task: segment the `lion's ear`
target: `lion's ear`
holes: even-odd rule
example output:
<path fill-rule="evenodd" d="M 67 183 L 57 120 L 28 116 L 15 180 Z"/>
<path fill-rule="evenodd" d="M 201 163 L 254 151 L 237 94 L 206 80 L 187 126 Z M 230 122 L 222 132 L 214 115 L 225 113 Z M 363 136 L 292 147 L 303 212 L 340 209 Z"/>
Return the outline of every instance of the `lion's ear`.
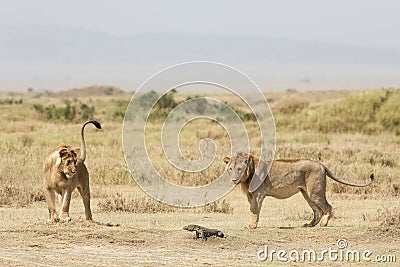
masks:
<path fill-rule="evenodd" d="M 260 160 L 258 161 L 258 165 L 256 168 L 250 183 L 249 186 L 249 192 L 252 193 L 258 189 L 262 184 L 266 178 L 268 174 L 268 164 L 262 160 Z"/>
<path fill-rule="evenodd" d="M 59 156 L 62 158 L 64 156 L 68 153 L 68 150 L 66 148 L 62 148 L 59 152 Z"/>
<path fill-rule="evenodd" d="M 231 157 L 224 157 L 224 161 L 227 165 L 229 163 L 231 159 L 229 158 Z"/>
<path fill-rule="evenodd" d="M 80 148 L 77 148 L 72 151 L 77 155 L 79 154 L 80 150 Z"/>

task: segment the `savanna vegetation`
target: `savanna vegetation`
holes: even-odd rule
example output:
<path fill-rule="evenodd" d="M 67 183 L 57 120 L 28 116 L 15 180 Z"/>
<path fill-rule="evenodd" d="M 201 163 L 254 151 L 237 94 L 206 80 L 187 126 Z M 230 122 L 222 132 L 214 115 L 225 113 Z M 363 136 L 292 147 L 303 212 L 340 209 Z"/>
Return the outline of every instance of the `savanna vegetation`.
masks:
<path fill-rule="evenodd" d="M 400 151 L 400 89 L 383 89 L 354 92 L 339 91 L 324 97 L 325 92 L 292 92 L 266 94 L 272 110 L 276 126 L 277 138 L 276 158 L 308 158 L 322 161 L 333 169 L 340 176 L 356 179 L 367 179 L 369 172 L 375 172 L 378 182 L 372 186 L 364 189 L 356 189 L 335 183 L 330 184 L 329 190 L 333 193 L 352 193 L 354 198 L 371 193 L 376 197 L 381 195 L 397 197 L 400 193 Z M 26 205 L 32 202 L 43 200 L 40 181 L 40 171 L 42 160 L 51 148 L 62 142 L 79 145 L 79 123 L 92 118 L 101 121 L 105 126 L 101 134 L 91 130 L 86 138 L 90 150 L 91 184 L 95 187 L 129 185 L 135 186 L 124 163 L 121 141 L 121 132 L 124 113 L 132 94 L 108 94 L 109 88 L 97 96 L 90 86 L 93 96 L 78 97 L 81 91 L 85 96 L 88 89 L 75 90 L 75 95 L 68 93 L 34 95 L 30 92 L 25 94 L 10 95 L 3 93 L 0 99 L 1 117 L 1 153 L 8 156 L 2 158 L 0 205 Z M 187 125 L 181 134 L 183 153 L 190 158 L 198 156 L 198 147 L 192 145 L 207 137 L 215 141 L 224 153 L 229 153 L 227 135 L 219 125 L 205 120 L 199 120 Z M 155 166 L 175 183 L 190 185 L 199 185 L 208 183 L 218 173 L 223 172 L 223 163 L 215 163 L 209 170 L 192 175 L 175 170 L 161 157 L 162 151 L 149 149 L 149 155 L 160 158 Z M 150 115 L 149 128 L 158 128 L 169 112 L 179 104 L 196 96 L 182 95 L 173 91 L 161 97 Z M 245 123 L 251 140 L 258 132 L 254 116 L 242 102 L 229 103 L 229 98 L 223 97 L 223 101 L 231 105 Z M 140 95 L 140 103 L 151 103 L 160 97 L 155 91 Z M 114 197 L 121 200 L 121 195 L 108 194 L 104 189 L 92 191 L 102 197 Z M 191 108 L 200 110 L 207 107 L 200 102 Z M 146 139 L 155 143 L 161 142 L 155 135 Z M 14 169 L 17 162 L 25 168 Z M 124 210 L 123 206 L 115 205 L 117 210 Z M 100 207 L 107 210 L 103 203 Z M 252 140 L 256 146 L 258 140 Z M 106 159 L 108 164 L 101 163 Z"/>
<path fill-rule="evenodd" d="M 47 153 L 61 142 L 79 147 L 80 124 L 87 119 L 96 119 L 102 123 L 104 130 L 98 131 L 87 126 L 86 132 L 87 156 L 86 163 L 89 169 L 92 198 L 93 216 L 113 221 L 117 213 L 128 226 L 133 217 L 141 227 L 150 228 L 154 225 L 162 225 L 168 229 L 176 227 L 172 221 L 176 218 L 183 222 L 189 219 L 202 219 L 237 234 L 233 241 L 252 246 L 251 238 L 256 238 L 257 247 L 266 241 L 247 232 L 238 232 L 248 219 L 248 208 L 246 198 L 236 189 L 227 196 L 216 202 L 195 210 L 174 208 L 151 199 L 135 184 L 125 164 L 121 140 L 122 124 L 126 108 L 132 95 L 113 88 L 103 87 L 98 91 L 92 88 L 59 93 L 37 93 L 31 90 L 26 93 L 0 93 L 0 207 L 4 214 L 9 210 L 40 210 L 40 221 L 46 221 L 47 212 L 42 189 L 41 167 Z M 332 199 L 335 215 L 331 224 L 351 225 L 353 230 L 344 230 L 350 238 L 356 239 L 360 234 L 368 240 L 371 230 L 384 229 L 381 233 L 390 239 L 400 237 L 400 208 L 399 204 L 400 186 L 400 89 L 385 89 L 352 91 L 300 92 L 292 90 L 280 93 L 265 93 L 274 116 L 277 137 L 275 158 L 305 158 L 321 161 L 338 176 L 354 183 L 363 183 L 367 181 L 370 173 L 375 173 L 376 182 L 366 188 L 355 188 L 342 185 L 332 181 L 328 182 L 328 201 Z M 199 155 L 198 145 L 201 139 L 212 138 L 218 146 L 216 161 L 205 170 L 197 173 L 188 173 L 172 168 L 162 153 L 159 137 L 160 126 L 170 111 L 184 101 L 197 96 L 172 91 L 161 98 L 150 115 L 146 140 L 149 144 L 148 154 L 154 160 L 156 169 L 173 183 L 188 186 L 197 186 L 207 184 L 224 171 L 223 157 L 230 153 L 229 138 L 223 128 L 216 123 L 201 119 L 193 121 L 184 127 L 181 133 L 180 143 L 184 156 L 195 160 Z M 271 227 L 301 225 L 310 219 L 311 211 L 305 202 L 301 204 L 302 210 L 293 210 L 287 206 L 281 208 L 274 199 L 274 208 L 268 204 L 260 213 L 266 214 L 261 223 L 270 227 L 257 231 L 274 232 L 270 240 L 279 239 L 282 232 Z M 252 145 L 257 146 L 261 143 L 256 137 L 259 131 L 253 114 L 241 101 L 228 95 L 213 96 L 232 106 L 246 125 Z M 142 104 L 160 97 L 155 91 L 140 96 Z M 80 202 L 78 194 L 74 194 L 73 199 L 78 210 L 75 217 L 79 217 Z M 384 252 L 387 244 L 383 240 L 376 248 Z M 193 109 L 203 110 L 205 106 L 200 102 Z M 307 229 L 306 237 L 313 238 L 314 233 Z M 332 232 L 337 234 L 344 229 L 333 228 Z M 145 226 L 151 213 L 151 225 Z M 100 240 L 110 240 L 106 233 Z M 218 243 L 219 249 L 223 250 L 224 243 Z M 152 236 L 152 232 L 146 232 L 144 236 Z M 238 248 L 229 242 L 228 247 Z M 283 234 L 285 240 L 293 239 Z M 71 224 L 73 229 L 82 227 Z M 300 244 L 293 241 L 292 246 Z M 208 218 L 220 218 L 215 221 Z"/>

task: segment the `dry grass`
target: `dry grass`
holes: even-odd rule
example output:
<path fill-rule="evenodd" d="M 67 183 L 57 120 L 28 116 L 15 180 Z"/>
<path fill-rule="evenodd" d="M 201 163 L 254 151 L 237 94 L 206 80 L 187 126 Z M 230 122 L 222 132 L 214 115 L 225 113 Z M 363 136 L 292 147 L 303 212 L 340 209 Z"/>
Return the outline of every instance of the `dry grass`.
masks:
<path fill-rule="evenodd" d="M 377 219 L 380 224 L 385 227 L 400 227 L 400 206 L 396 207 L 390 208 L 380 209 L 379 209 L 377 213 Z"/>
<path fill-rule="evenodd" d="M 371 250 L 375 253 L 398 255 L 400 176 L 400 138 L 398 134 L 397 113 L 390 110 L 400 102 L 396 100 L 398 92 L 394 90 L 383 103 L 384 92 L 378 90 L 369 92 L 296 92 L 276 93 L 266 96 L 272 101 L 277 129 L 277 143 L 276 158 L 307 158 L 321 161 L 337 175 L 351 182 L 364 183 L 373 171 L 376 181 L 367 188 L 353 188 L 328 180 L 327 199 L 332 204 L 335 215 L 329 227 L 305 229 L 300 226 L 311 220 L 312 212 L 300 193 L 287 200 L 268 198 L 264 201 L 258 230 L 244 230 L 243 226 L 248 223 L 249 207 L 245 196 L 237 188 L 220 200 L 200 208 L 192 209 L 178 209 L 158 202 L 145 195 L 134 182 L 124 162 L 121 140 L 121 111 L 129 99 L 129 95 L 85 97 L 81 101 L 95 107 L 97 119 L 102 122 L 103 130 L 97 131 L 89 126 L 86 130 L 87 156 L 86 162 L 90 175 L 93 216 L 97 223 L 83 222 L 84 213 L 81 199 L 77 193 L 73 194 L 71 208 L 72 223 L 46 224 L 47 210 L 42 191 L 41 166 L 49 150 L 61 143 L 79 146 L 80 123 L 75 124 L 40 121 L 33 116 L 32 104 L 63 105 L 64 98 L 30 94 L 8 94 L 0 96 L 24 99 L 21 105 L 0 105 L 0 186 L 0 212 L 2 216 L 0 236 L 0 265 L 83 265 L 107 266 L 112 265 L 159 266 L 161 262 L 169 266 L 204 266 L 219 264 L 223 266 L 258 266 L 263 263 L 256 260 L 256 252 L 266 244 L 272 249 L 313 249 L 334 247 L 337 239 L 346 237 L 351 247 Z M 207 170 L 192 174 L 183 173 L 171 167 L 164 157 L 160 148 L 159 133 L 160 125 L 150 124 L 147 138 L 150 155 L 159 171 L 172 183 L 189 186 L 203 185 L 215 179 L 225 168 L 222 158 L 230 153 L 227 135 L 217 124 L 200 120 L 186 126 L 181 133 L 180 144 L 185 157 L 195 160 L 199 155 L 198 145 L 203 138 L 212 138 L 217 146 L 216 161 Z M 182 226 L 193 223 L 222 230 L 227 237 L 222 239 L 211 238 L 206 242 L 192 239 L 193 235 L 182 230 Z M 259 146 L 258 130 L 254 122 L 245 122 L 253 147 Z M 219 96 L 237 108 L 245 110 L 242 102 L 225 95 Z M 360 119 L 368 121 L 365 129 L 346 124 L 358 124 Z M 374 112 L 370 105 L 359 107 L 365 103 L 381 103 Z M 327 265 L 341 266 L 344 262 L 323 262 Z M 376 262 L 361 262 L 362 265 L 375 266 Z M 295 103 L 286 109 L 284 102 Z M 356 117 L 357 110 L 362 111 L 363 116 Z M 188 98 L 177 94 L 177 100 Z M 343 127 L 330 130 L 339 123 Z M 329 110 L 335 107 L 338 113 Z M 378 233 L 382 238 L 376 239 Z"/>
<path fill-rule="evenodd" d="M 151 198 L 146 196 L 138 198 L 132 199 L 125 197 L 120 193 L 118 193 L 113 197 L 102 200 L 98 203 L 98 207 L 100 211 L 107 212 L 123 212 L 146 213 L 158 213 L 173 212 L 177 210 L 166 204 L 157 201 Z"/>
<path fill-rule="evenodd" d="M 292 92 L 273 94 L 268 98 L 272 100 L 277 132 L 277 143 L 276 158 L 307 158 L 321 161 L 337 175 L 352 182 L 367 182 L 370 173 L 375 173 L 376 181 L 372 186 L 360 189 L 341 185 L 335 182 L 328 182 L 328 193 L 340 194 L 344 198 L 378 198 L 382 196 L 398 197 L 400 186 L 400 137 L 396 135 L 397 113 L 393 113 L 391 107 L 396 107 L 399 90 L 378 90 L 350 94 L 346 92 L 326 92 L 326 98 L 322 92 Z M 1 112 L 1 126 L 0 153 L 8 156 L 0 158 L 0 205 L 27 205 L 33 202 L 43 200 L 41 170 L 42 163 L 49 150 L 61 143 L 79 146 L 79 134 L 80 124 L 61 124 L 37 120 L 33 115 L 32 106 L 37 103 L 62 104 L 65 98 L 47 97 L 33 98 L 28 95 L 17 95 L 24 100 L 21 105 L 0 105 Z M 89 127 L 86 132 L 86 139 L 88 150 L 87 165 L 90 172 L 91 185 L 102 192 L 93 192 L 94 196 L 105 198 L 103 209 L 118 210 L 121 203 L 122 209 L 136 211 L 132 202 L 145 203 L 150 211 L 153 204 L 145 199 L 131 198 L 121 201 L 110 188 L 123 185 L 136 186 L 125 165 L 121 142 L 121 123 L 112 113 L 117 109 L 121 109 L 129 99 L 129 95 L 82 97 L 81 102 L 95 106 L 96 115 L 103 123 L 103 131 L 96 131 Z M 158 124 L 149 124 L 146 133 L 148 152 L 157 170 L 172 183 L 187 186 L 200 186 L 215 180 L 224 170 L 223 157 L 230 154 L 229 139 L 224 129 L 217 124 L 202 120 L 196 120 L 184 127 L 179 140 L 182 152 L 186 158 L 193 160 L 200 156 L 199 146 L 201 139 L 210 138 L 215 142 L 217 149 L 216 159 L 206 170 L 196 173 L 186 173 L 172 167 L 164 157 L 160 139 L 160 128 Z M 329 111 L 334 106 L 339 115 L 336 120 L 342 120 L 362 114 L 361 119 L 375 120 L 368 124 L 376 130 L 365 132 L 362 128 L 357 132 L 355 119 L 348 120 L 345 133 L 327 131 L 321 129 L 330 129 L 332 125 L 325 127 L 333 119 L 334 111 Z M 255 123 L 249 122 L 245 124 L 253 147 L 261 144 L 257 137 L 259 133 Z M 221 209 L 229 213 L 229 208 L 207 207 L 217 212 Z M 315 117 L 320 113 L 329 117 L 325 120 Z M 235 97 L 232 102 L 239 108 L 243 108 Z M 229 98 L 219 94 L 223 101 L 229 102 Z M 376 132 L 383 127 L 388 129 L 383 132 Z M 188 97 L 177 94 L 177 99 Z M 376 115 L 372 114 L 375 106 Z M 328 101 L 327 98 L 337 99 Z M 310 128 L 311 122 L 315 126 Z"/>
<path fill-rule="evenodd" d="M 289 98 L 284 98 L 282 99 L 278 102 L 272 105 L 272 110 L 274 113 L 287 114 L 292 114 L 298 112 L 299 112 L 309 106 L 309 101 L 305 100 L 306 99 L 291 97 L 287 97 Z"/>
<path fill-rule="evenodd" d="M 233 208 L 229 202 L 224 199 L 222 201 L 218 201 L 208 204 L 203 207 L 203 212 L 214 213 L 229 213 L 227 214 L 233 213 Z"/>
<path fill-rule="evenodd" d="M 196 213 L 204 212 L 209 213 L 233 213 L 233 208 L 229 202 L 225 199 L 208 204 L 203 207 L 199 208 L 188 209 L 182 208 L 173 207 L 167 204 L 157 201 L 152 198 L 145 196 L 133 197 L 125 196 L 121 193 L 116 193 L 114 196 L 101 199 L 97 205 L 101 212 L 122 212 L 145 213 L 159 213 L 182 212 L 187 212 L 192 211 Z"/>

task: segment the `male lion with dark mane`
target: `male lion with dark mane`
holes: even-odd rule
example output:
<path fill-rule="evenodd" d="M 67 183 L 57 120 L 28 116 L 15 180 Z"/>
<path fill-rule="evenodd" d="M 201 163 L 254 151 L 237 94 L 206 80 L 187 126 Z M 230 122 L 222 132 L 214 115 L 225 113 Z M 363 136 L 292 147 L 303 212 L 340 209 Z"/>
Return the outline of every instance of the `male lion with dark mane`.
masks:
<path fill-rule="evenodd" d="M 259 219 L 260 212 L 263 201 L 266 196 L 271 196 L 280 199 L 287 199 L 300 191 L 312 209 L 314 214 L 312 221 L 308 224 L 304 224 L 305 227 L 312 227 L 321 222 L 320 226 L 327 226 L 332 213 L 332 208 L 326 199 L 326 175 L 340 183 L 347 185 L 359 187 L 365 187 L 371 184 L 374 179 L 374 174 L 370 175 L 370 182 L 366 184 L 354 184 L 343 180 L 337 177 L 326 167 L 322 164 L 318 162 L 310 160 L 275 160 L 271 162 L 264 161 L 254 156 L 243 153 L 238 153 L 231 158 L 225 156 L 224 161 L 227 165 L 227 170 L 231 179 L 234 184 L 241 184 L 241 189 L 247 196 L 248 201 L 250 205 L 250 222 L 246 227 L 256 229 Z"/>
<path fill-rule="evenodd" d="M 94 124 L 96 128 L 101 129 L 101 124 L 96 121 L 86 121 L 81 128 L 81 149 L 77 148 L 73 149 L 69 146 L 61 144 L 55 149 L 50 152 L 43 165 L 44 181 L 44 190 L 49 212 L 49 222 L 55 222 L 60 220 L 65 221 L 70 221 L 69 210 L 72 192 L 77 188 L 82 198 L 85 210 L 86 220 L 92 220 L 90 205 L 89 175 L 86 167 L 84 163 L 86 156 L 86 148 L 84 138 L 84 129 L 86 125 L 90 123 Z M 55 206 L 55 192 L 61 197 L 60 202 L 61 210 L 60 217 L 58 217 Z M 78 154 L 81 151 L 81 154 L 78 159 Z"/>

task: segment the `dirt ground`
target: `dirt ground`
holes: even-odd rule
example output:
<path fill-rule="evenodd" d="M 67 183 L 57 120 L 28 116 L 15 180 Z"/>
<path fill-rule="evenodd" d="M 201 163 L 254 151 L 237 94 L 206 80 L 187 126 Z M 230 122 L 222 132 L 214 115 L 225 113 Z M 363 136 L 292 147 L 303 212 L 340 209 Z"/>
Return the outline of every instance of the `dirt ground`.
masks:
<path fill-rule="evenodd" d="M 266 199 L 258 228 L 254 230 L 243 229 L 248 219 L 248 206 L 245 197 L 236 189 L 226 197 L 232 204 L 234 208 L 233 214 L 202 213 L 189 210 L 181 212 L 146 214 L 120 213 L 101 213 L 96 207 L 97 198 L 92 201 L 94 222 L 87 222 L 82 219 L 84 215 L 82 202 L 77 197 L 73 199 L 70 210 L 73 221 L 66 223 L 47 223 L 47 210 L 45 202 L 39 202 L 26 208 L 4 207 L 0 208 L 1 227 L 0 234 L 0 266 L 168 266 L 301 266 L 329 266 L 353 264 L 357 266 L 376 266 L 383 256 L 386 262 L 380 266 L 399 266 L 400 258 L 399 242 L 400 238 L 400 228 L 381 228 L 376 218 L 378 208 L 397 205 L 398 199 L 347 199 L 342 195 L 329 195 L 328 199 L 334 207 L 335 215 L 328 227 L 302 228 L 303 224 L 311 220 L 311 210 L 299 194 L 287 200 Z M 324 260 L 318 260 L 323 249 L 335 249 L 339 251 L 337 241 L 346 238 L 347 246 L 342 252 L 357 250 L 361 253 L 367 250 L 371 252 L 367 260 L 330 259 L 326 253 Z M 222 230 L 226 238 L 210 238 L 206 241 L 193 239 L 194 233 L 184 231 L 181 227 L 193 223 Z M 287 262 L 282 262 L 275 253 L 273 260 L 260 261 L 256 254 L 266 246 L 271 250 L 283 250 L 288 252 L 281 258 Z M 299 262 L 295 262 L 287 254 L 296 249 L 301 255 L 304 250 L 315 250 L 317 255 L 317 261 L 299 258 Z"/>

